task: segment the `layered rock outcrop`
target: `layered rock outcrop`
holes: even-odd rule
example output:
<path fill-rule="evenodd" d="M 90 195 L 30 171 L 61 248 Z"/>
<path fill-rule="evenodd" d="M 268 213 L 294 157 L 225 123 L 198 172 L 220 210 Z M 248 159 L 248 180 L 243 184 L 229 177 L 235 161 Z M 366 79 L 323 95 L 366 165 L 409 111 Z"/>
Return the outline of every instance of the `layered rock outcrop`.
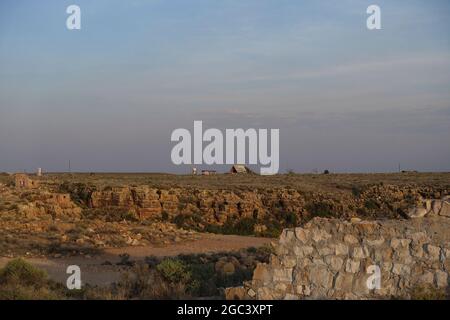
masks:
<path fill-rule="evenodd" d="M 355 223 L 333 219 L 316 218 L 301 228 L 289 229 L 284 230 L 278 242 L 274 246 L 274 251 L 269 264 L 259 264 L 255 270 L 252 281 L 246 282 L 243 287 L 227 289 L 227 298 L 266 299 L 345 299 L 398 298 L 408 298 L 417 287 L 428 287 L 443 291 L 448 290 L 450 277 L 450 219 L 442 216 L 411 220 L 362 221 Z"/>
<path fill-rule="evenodd" d="M 80 216 L 82 209 L 72 201 L 70 195 L 65 193 L 56 193 L 35 191 L 34 193 L 28 193 L 22 194 L 27 200 L 27 202 L 22 204 L 18 204 L 18 212 L 29 217 L 45 215 L 50 215 L 54 217 L 67 216 L 73 217 L 75 218 Z"/>
<path fill-rule="evenodd" d="M 354 190 L 340 193 L 308 192 L 287 188 L 275 189 L 235 190 L 215 190 L 188 188 L 178 188 L 160 189 L 142 185 L 133 187 L 129 186 L 107 188 L 91 192 L 85 201 L 88 206 L 93 208 L 120 207 L 133 209 L 141 219 L 146 219 L 160 216 L 163 212 L 169 216 L 198 214 L 201 218 L 203 223 L 220 225 L 226 222 L 228 217 L 260 219 L 278 212 L 290 213 L 301 219 L 313 216 L 350 218 L 356 216 L 368 218 L 386 217 L 393 218 L 407 217 L 409 209 L 420 204 L 423 196 L 440 195 L 441 191 L 437 192 L 433 190 L 394 186 L 386 186 L 378 185 L 367 187 L 363 190 Z"/>

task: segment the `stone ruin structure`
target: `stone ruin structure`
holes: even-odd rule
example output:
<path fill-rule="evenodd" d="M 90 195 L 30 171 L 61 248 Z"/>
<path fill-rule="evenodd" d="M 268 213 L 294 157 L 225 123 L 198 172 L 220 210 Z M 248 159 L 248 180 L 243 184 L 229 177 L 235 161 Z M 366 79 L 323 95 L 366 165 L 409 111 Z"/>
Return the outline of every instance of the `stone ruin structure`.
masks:
<path fill-rule="evenodd" d="M 284 230 L 278 242 L 274 244 L 274 251 L 269 264 L 258 264 L 254 272 L 252 280 L 244 283 L 241 287 L 229 288 L 225 291 L 227 299 L 364 299 L 409 298 L 415 288 L 426 287 L 449 292 L 450 254 L 450 219 L 442 216 L 428 218 L 407 220 L 360 221 L 355 223 L 333 219 L 315 218 L 303 227 Z M 373 286 L 373 275 L 378 269 L 379 275 L 379 286 Z"/>
<path fill-rule="evenodd" d="M 16 188 L 37 188 L 39 185 L 39 181 L 32 179 L 26 174 L 24 173 L 18 173 L 14 174 L 14 184 Z"/>

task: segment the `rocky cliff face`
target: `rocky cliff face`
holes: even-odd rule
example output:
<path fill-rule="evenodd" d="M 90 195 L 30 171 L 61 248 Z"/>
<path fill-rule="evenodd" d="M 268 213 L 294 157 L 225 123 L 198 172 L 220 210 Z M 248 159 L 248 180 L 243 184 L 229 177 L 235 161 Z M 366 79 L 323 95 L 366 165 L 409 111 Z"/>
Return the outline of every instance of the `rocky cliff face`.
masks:
<path fill-rule="evenodd" d="M 316 216 L 323 217 L 337 217 L 342 218 L 361 217 L 365 219 L 388 218 L 405 218 L 410 208 L 420 202 L 423 196 L 439 196 L 448 191 L 422 188 L 414 188 L 385 185 L 375 185 L 361 189 L 349 191 L 327 192 L 308 192 L 287 188 L 245 190 L 214 190 L 191 188 L 175 188 L 161 189 L 144 186 L 130 186 L 107 188 L 90 192 L 77 189 L 78 194 L 82 194 L 84 204 L 91 208 L 105 208 L 112 207 L 127 208 L 141 220 L 160 218 L 176 222 L 180 226 L 193 229 L 210 231 L 215 227 L 253 230 L 255 234 L 278 236 L 283 228 L 297 225 Z M 242 225 L 238 225 L 240 221 L 246 222 Z"/>
<path fill-rule="evenodd" d="M 275 252 L 272 256 L 269 264 L 259 264 L 254 272 L 253 280 L 245 283 L 243 287 L 227 289 L 227 299 L 302 299 L 306 298 L 325 299 L 346 299 L 389 298 L 393 297 L 404 298 L 411 297 L 417 288 L 427 288 L 445 293 L 449 289 L 450 255 L 450 219 L 443 216 L 411 220 L 397 220 L 346 222 L 341 220 L 316 218 L 306 224 L 303 228 L 287 229 L 283 231 L 278 243 L 274 244 Z"/>
<path fill-rule="evenodd" d="M 22 198 L 22 203 L 17 204 L 18 212 L 28 217 L 36 217 L 46 215 L 54 217 L 68 216 L 74 218 L 79 218 L 82 210 L 78 205 L 71 200 L 70 194 L 53 193 L 35 190 L 32 192 L 27 192 L 16 195 L 19 199 Z"/>

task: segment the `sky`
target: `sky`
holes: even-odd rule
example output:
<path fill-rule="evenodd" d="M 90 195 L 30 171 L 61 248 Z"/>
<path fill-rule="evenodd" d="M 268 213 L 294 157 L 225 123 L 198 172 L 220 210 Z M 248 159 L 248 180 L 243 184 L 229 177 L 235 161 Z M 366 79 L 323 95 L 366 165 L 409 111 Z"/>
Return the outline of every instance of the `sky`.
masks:
<path fill-rule="evenodd" d="M 193 120 L 202 120 L 205 128 L 280 128 L 280 171 L 309 172 L 328 169 L 333 172 L 391 172 L 399 169 L 426 171 L 450 171 L 450 2 L 446 0 L 339 0 L 129 0 L 93 0 L 49 1 L 1 0 L 0 5 L 0 171 L 35 171 L 39 166 L 45 171 L 67 171 L 69 159 L 72 171 L 163 172 L 188 173 L 191 166 L 175 166 L 169 157 L 174 144 L 170 139 L 172 131 L 178 128 L 193 130 Z M 66 7 L 76 3 L 81 9 L 81 30 L 68 30 Z M 381 8 L 381 30 L 367 30 L 367 7 L 373 3 Z"/>

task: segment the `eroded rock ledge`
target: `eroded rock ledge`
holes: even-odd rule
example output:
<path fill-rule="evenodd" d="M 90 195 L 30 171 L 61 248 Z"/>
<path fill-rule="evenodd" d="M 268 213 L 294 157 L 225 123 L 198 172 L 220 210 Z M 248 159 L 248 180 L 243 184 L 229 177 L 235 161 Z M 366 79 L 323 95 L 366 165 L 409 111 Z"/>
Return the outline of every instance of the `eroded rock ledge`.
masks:
<path fill-rule="evenodd" d="M 444 291 L 449 288 L 450 254 L 450 219 L 440 216 L 414 220 L 395 220 L 350 222 L 333 219 L 315 218 L 302 228 L 288 229 L 284 230 L 278 243 L 274 244 L 274 251 L 269 264 L 259 264 L 254 272 L 253 279 L 240 287 L 226 289 L 226 299 L 361 299 L 406 298 L 411 297 L 411 293 L 416 287 L 426 286 Z M 368 289 L 367 280 L 373 275 L 368 272 L 368 267 L 376 265 L 381 272 L 381 289 Z"/>

